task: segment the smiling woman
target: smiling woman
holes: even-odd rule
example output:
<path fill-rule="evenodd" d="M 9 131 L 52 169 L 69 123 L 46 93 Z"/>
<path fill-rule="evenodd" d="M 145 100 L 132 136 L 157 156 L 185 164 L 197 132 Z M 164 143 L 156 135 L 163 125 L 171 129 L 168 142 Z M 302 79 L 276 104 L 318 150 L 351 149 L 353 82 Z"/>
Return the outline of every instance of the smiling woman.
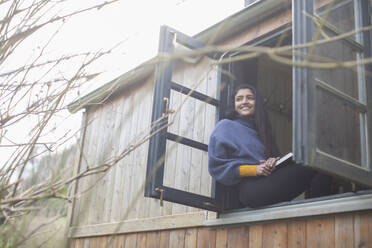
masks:
<path fill-rule="evenodd" d="M 309 188 L 309 197 L 317 197 L 325 195 L 329 193 L 331 181 L 331 177 L 320 174 L 310 169 L 292 163 L 285 166 L 275 167 L 276 161 L 279 159 L 277 149 L 273 138 L 271 134 L 270 126 L 260 97 L 255 88 L 249 85 L 242 85 L 238 87 L 233 96 L 234 105 L 234 110 L 226 116 L 229 118 L 221 120 L 216 126 L 211 136 L 208 148 L 209 164 L 209 171 L 212 177 L 219 182 L 225 185 L 237 185 L 239 190 L 239 200 L 242 205 L 252 207 L 260 207 L 266 205 L 273 204 L 293 199 Z"/>
<path fill-rule="evenodd" d="M 255 96 L 251 89 L 244 89 L 244 88 L 239 90 L 235 96 L 235 101 L 234 106 L 235 104 L 235 110 L 242 116 L 253 116 L 255 111 Z"/>

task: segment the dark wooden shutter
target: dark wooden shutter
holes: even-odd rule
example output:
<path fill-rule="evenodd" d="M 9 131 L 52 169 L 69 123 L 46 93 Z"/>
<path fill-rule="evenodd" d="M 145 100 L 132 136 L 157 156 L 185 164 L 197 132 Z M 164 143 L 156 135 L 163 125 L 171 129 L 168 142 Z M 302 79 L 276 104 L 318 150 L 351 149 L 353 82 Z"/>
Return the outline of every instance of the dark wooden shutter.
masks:
<path fill-rule="evenodd" d="M 295 161 L 330 174 L 347 179 L 366 186 L 372 186 L 371 155 L 371 112 L 372 108 L 371 101 L 372 94 L 370 76 L 366 76 L 367 67 L 362 64 L 365 58 L 369 58 L 371 46 L 369 32 L 358 33 L 339 39 L 335 37 L 360 28 L 370 25 L 369 17 L 369 1 L 336 1 L 316 9 L 313 0 L 293 0 L 293 43 L 295 47 L 304 44 L 311 44 L 307 46 L 294 48 L 293 59 L 295 65 L 293 69 L 293 148 Z M 346 61 L 357 61 L 359 65 L 346 67 L 341 64 Z M 331 42 L 315 42 L 326 38 L 335 39 Z"/>

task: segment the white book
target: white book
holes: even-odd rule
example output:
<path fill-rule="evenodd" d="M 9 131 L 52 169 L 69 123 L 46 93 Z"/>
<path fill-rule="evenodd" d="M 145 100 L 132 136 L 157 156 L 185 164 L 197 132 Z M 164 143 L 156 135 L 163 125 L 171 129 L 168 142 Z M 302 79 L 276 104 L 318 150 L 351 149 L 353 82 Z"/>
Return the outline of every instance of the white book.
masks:
<path fill-rule="evenodd" d="M 287 164 L 287 163 L 292 161 L 293 153 L 291 152 L 287 154 L 282 157 L 277 161 L 275 165 L 276 167 L 281 166 Z"/>

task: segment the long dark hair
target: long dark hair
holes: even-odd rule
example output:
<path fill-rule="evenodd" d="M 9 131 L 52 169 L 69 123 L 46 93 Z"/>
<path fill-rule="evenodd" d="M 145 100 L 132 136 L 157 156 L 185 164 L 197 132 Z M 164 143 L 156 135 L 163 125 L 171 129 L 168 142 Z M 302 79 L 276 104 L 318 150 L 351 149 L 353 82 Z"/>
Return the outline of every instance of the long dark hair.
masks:
<path fill-rule="evenodd" d="M 274 138 L 273 137 L 272 131 L 269 119 L 266 111 L 264 107 L 264 103 L 262 98 L 255 88 L 249 84 L 242 84 L 237 86 L 231 98 L 231 105 L 230 109 L 226 112 L 225 117 L 226 118 L 231 120 L 236 119 L 239 115 L 235 108 L 235 97 L 239 90 L 244 89 L 250 89 L 255 96 L 255 112 L 253 117 L 256 128 L 260 138 L 265 148 L 265 155 L 269 157 L 275 157 L 280 155 Z"/>

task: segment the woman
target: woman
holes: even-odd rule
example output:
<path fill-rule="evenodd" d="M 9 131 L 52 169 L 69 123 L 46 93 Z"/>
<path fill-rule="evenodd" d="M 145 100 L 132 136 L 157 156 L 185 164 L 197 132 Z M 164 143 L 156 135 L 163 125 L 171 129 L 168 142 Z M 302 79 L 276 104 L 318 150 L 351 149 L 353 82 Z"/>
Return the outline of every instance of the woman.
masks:
<path fill-rule="evenodd" d="M 327 194 L 331 183 L 331 177 L 320 174 L 308 168 L 294 164 L 295 163 L 276 168 L 275 164 L 278 159 L 279 154 L 272 135 L 267 115 L 264 109 L 262 99 L 256 91 L 251 85 L 240 85 L 234 93 L 233 98 L 233 103 L 234 109 L 227 114 L 227 118 L 220 121 L 216 126 L 211 136 L 208 148 L 209 164 L 209 171 L 212 177 L 219 182 L 226 185 L 239 185 L 239 197 L 240 201 L 244 206 L 257 207 L 276 203 L 291 200 L 309 188 L 309 197 L 317 197 Z"/>

